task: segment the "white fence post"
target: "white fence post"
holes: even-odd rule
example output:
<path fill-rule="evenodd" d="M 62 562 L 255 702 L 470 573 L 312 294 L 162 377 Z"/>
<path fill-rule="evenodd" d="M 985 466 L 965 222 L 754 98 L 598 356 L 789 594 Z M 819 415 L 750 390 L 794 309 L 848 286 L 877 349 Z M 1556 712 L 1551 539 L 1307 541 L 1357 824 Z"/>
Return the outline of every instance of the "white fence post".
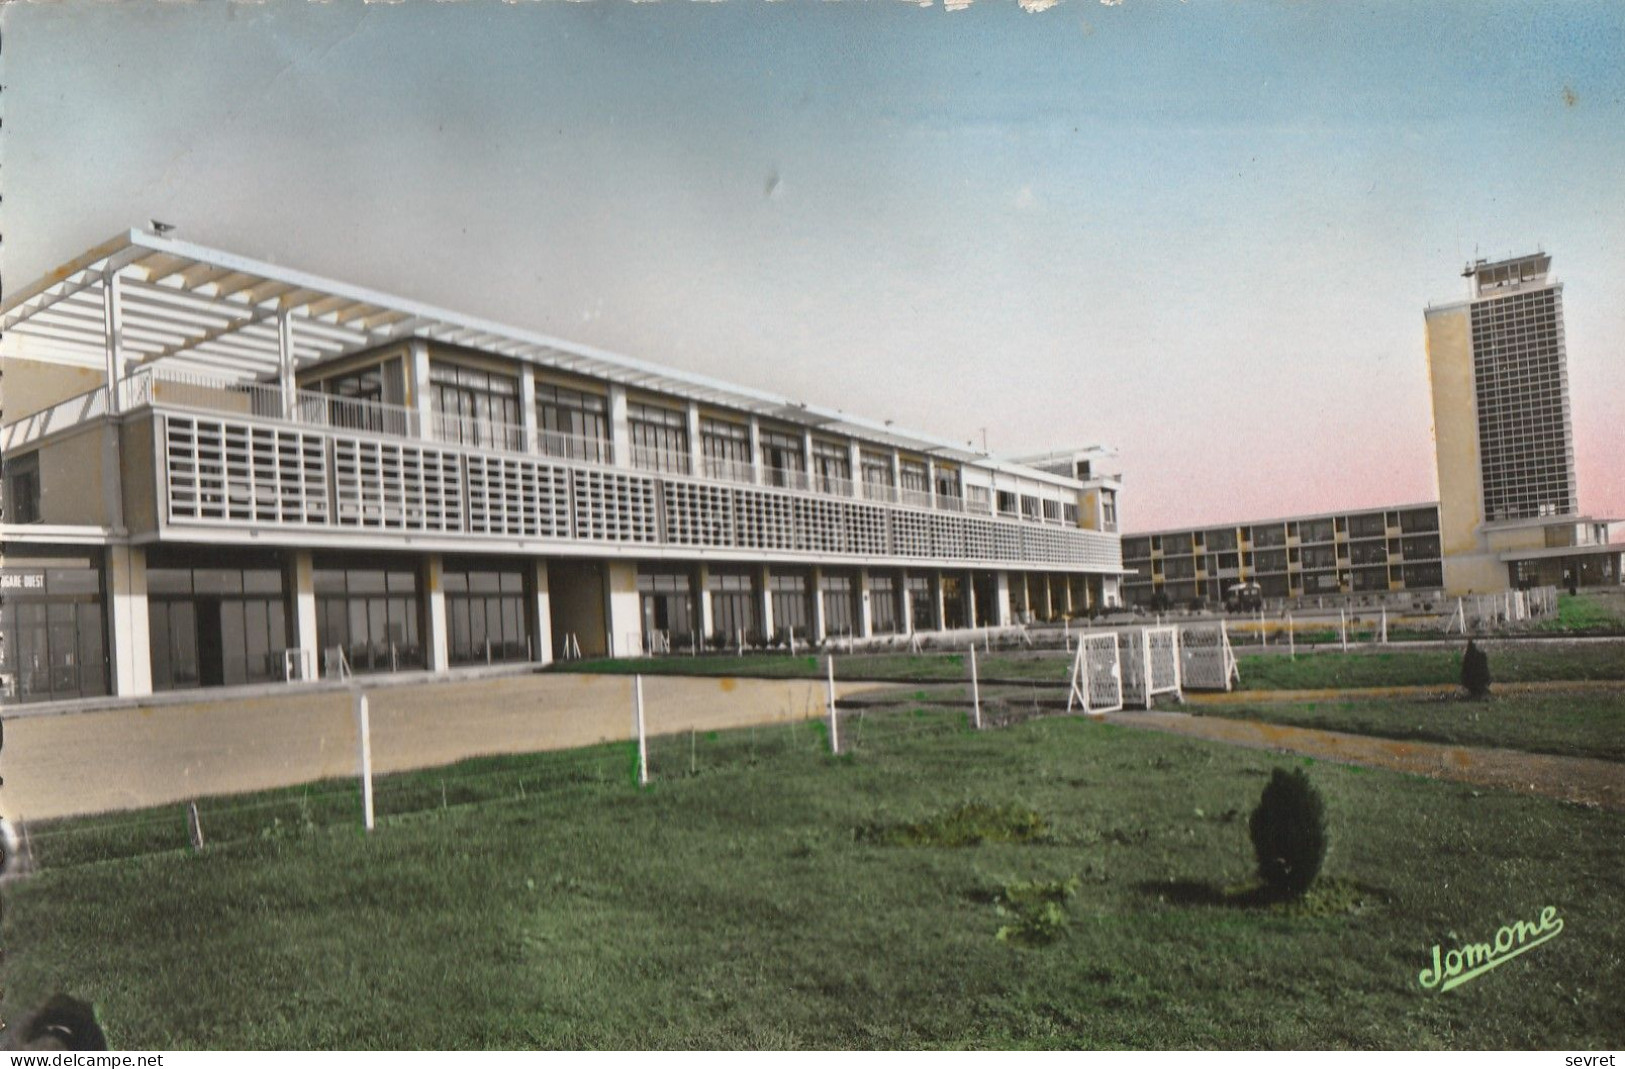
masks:
<path fill-rule="evenodd" d="M 1388 624 L 1386 611 L 1386 607 L 1384 606 L 1381 613 L 1381 636 L 1380 640 L 1383 645 L 1389 643 L 1388 630 Z"/>
<path fill-rule="evenodd" d="M 365 692 L 358 689 L 355 696 L 355 706 L 358 723 L 358 730 L 360 754 L 360 772 L 363 800 L 364 822 L 365 829 L 370 832 L 375 828 L 372 768 L 370 745 L 370 719 L 368 698 Z"/>
<path fill-rule="evenodd" d="M 827 705 L 831 754 L 839 754 L 838 723 L 834 670 L 834 657 L 832 653 L 827 660 Z"/>
<path fill-rule="evenodd" d="M 979 686 L 977 664 L 975 649 L 971 646 L 969 663 L 973 704 L 973 723 L 975 728 L 980 730 L 982 726 L 979 692 Z"/>
<path fill-rule="evenodd" d="M 1340 641 L 1342 650 L 1347 651 L 1348 645 L 1347 622 L 1347 614 L 1346 609 L 1340 607 Z"/>
<path fill-rule="evenodd" d="M 634 675 L 634 711 L 638 748 L 639 776 L 639 786 L 648 784 L 646 733 L 643 694 L 642 675 Z"/>
<path fill-rule="evenodd" d="M 1286 625 L 1288 633 L 1289 643 L 1289 659 L 1295 661 L 1295 633 L 1292 614 L 1288 613 L 1286 619 Z"/>
<path fill-rule="evenodd" d="M 1258 611 L 1258 621 L 1260 644 L 1262 646 L 1267 646 L 1267 636 L 1264 610 L 1261 606 Z"/>

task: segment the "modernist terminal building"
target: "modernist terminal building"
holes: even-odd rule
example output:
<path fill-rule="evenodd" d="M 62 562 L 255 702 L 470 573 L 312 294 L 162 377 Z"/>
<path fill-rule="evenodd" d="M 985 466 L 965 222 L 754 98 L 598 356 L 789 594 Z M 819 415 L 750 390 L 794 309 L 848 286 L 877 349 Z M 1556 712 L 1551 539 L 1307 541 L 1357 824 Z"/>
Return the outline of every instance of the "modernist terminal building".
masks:
<path fill-rule="evenodd" d="M 1029 614 L 1048 619 L 1118 603 L 1121 566 L 1114 477 L 1080 476 L 1075 457 L 1049 469 L 991 458 L 952 442 L 135 230 L 86 253 L 0 305 L 4 363 L 4 521 L 0 567 L 0 671 L 12 699 L 25 701 L 275 681 L 348 667 L 357 673 L 552 659 L 568 649 L 588 656 L 1004 625 Z"/>
<path fill-rule="evenodd" d="M 1551 275 L 1549 254 L 1469 264 L 1467 300 L 1428 308 L 1425 317 L 1439 501 L 1230 525 L 1135 533 L 1124 538 L 1127 602 L 1144 605 L 1160 594 L 1176 605 L 1200 598 L 1217 602 L 1235 582 L 1257 581 L 1267 599 L 1411 592 L 1482 593 L 1542 586 L 1618 585 L 1623 546 L 1609 544 L 1609 522 L 1579 514 L 1562 312 L 1562 287 Z"/>

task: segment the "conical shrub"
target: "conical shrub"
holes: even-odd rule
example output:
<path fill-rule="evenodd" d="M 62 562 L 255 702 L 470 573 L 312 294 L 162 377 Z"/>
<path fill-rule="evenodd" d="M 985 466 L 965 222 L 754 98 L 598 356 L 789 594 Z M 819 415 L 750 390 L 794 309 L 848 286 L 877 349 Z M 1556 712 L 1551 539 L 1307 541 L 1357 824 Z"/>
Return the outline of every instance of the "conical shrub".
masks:
<path fill-rule="evenodd" d="M 1475 698 L 1485 697 L 1489 694 L 1492 682 L 1487 653 L 1470 640 L 1462 657 L 1461 678 L 1462 685 L 1469 695 Z"/>
<path fill-rule="evenodd" d="M 1327 839 L 1323 800 L 1302 769 L 1289 772 L 1277 767 L 1273 773 L 1250 820 L 1250 831 L 1260 878 L 1271 891 L 1284 897 L 1298 897 L 1307 890 L 1320 870 L 1326 853 Z"/>

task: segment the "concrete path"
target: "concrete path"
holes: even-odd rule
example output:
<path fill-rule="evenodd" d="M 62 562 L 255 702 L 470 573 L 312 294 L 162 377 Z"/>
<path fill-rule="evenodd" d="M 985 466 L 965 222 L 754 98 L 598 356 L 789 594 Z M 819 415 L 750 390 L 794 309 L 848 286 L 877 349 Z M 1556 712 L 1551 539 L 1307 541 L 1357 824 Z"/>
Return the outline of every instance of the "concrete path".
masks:
<path fill-rule="evenodd" d="M 1520 751 L 1404 741 L 1324 730 L 1172 712 L 1124 712 L 1105 715 L 1108 722 L 1184 735 L 1253 748 L 1301 754 L 1327 760 L 1389 769 L 1625 810 L 1625 764 L 1596 759 L 1534 754 Z"/>
<path fill-rule="evenodd" d="M 356 774 L 359 766 L 357 722 L 350 693 L 330 690 L 260 698 L 166 704 L 7 719 L 0 761 L 0 816 L 31 820 L 146 807 L 208 796 L 255 791 Z M 368 691 L 374 770 L 383 773 L 437 766 L 476 756 L 573 748 L 632 737 L 632 677 L 548 673 L 479 680 L 382 687 Z M 647 734 L 730 728 L 825 715 L 826 686 L 822 680 L 644 677 Z M 839 697 L 879 689 L 883 684 L 837 683 Z"/>

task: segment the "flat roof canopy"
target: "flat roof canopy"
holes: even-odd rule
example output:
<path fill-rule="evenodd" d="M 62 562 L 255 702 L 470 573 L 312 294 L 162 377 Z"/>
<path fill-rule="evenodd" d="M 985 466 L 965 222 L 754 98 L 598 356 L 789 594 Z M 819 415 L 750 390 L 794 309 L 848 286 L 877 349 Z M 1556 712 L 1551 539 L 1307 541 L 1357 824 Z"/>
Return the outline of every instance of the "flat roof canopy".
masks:
<path fill-rule="evenodd" d="M 289 322 L 294 364 L 298 369 L 411 337 L 464 346 L 545 367 L 854 437 L 880 444 L 976 463 L 1031 478 L 1077 485 L 1076 481 L 980 454 L 970 446 L 713 379 L 146 232 L 134 228 L 78 257 L 0 304 L 0 355 L 103 369 L 107 360 L 106 292 L 110 278 L 118 277 L 121 346 L 126 374 L 148 365 L 233 381 L 275 379 L 280 363 L 279 319 Z"/>

